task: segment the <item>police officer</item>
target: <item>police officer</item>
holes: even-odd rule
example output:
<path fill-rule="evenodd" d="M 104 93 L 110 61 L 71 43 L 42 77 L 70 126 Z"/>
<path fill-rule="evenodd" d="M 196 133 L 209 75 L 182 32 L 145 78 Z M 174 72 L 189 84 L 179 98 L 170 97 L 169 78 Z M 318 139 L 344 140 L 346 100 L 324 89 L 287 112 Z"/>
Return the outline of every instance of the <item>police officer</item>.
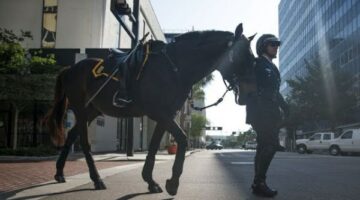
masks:
<path fill-rule="evenodd" d="M 279 150 L 279 142 L 278 135 L 282 119 L 282 113 L 288 114 L 288 109 L 287 105 L 279 91 L 280 81 L 281 83 L 280 74 L 276 66 L 272 61 L 276 57 L 280 42 L 278 38 L 271 34 L 263 34 L 258 40 L 256 46 L 256 51 L 259 57 L 256 59 L 255 72 L 257 87 L 256 92 L 250 94 L 246 109 L 247 111 L 247 116 L 246 123 L 250 124 L 257 133 L 257 146 L 255 158 L 255 172 L 254 181 L 251 187 L 254 194 L 257 195 L 267 197 L 273 197 L 277 195 L 277 191 L 269 188 L 266 183 L 266 174 L 269 166 L 277 150 Z"/>

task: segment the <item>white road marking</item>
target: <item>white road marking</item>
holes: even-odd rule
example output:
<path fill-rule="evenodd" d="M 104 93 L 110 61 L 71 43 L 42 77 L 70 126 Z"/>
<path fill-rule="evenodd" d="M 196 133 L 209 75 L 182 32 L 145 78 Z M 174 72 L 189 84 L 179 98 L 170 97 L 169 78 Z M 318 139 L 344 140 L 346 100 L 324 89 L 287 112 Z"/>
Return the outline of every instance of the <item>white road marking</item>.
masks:
<path fill-rule="evenodd" d="M 252 165 L 255 163 L 253 162 L 231 162 L 231 164 L 236 165 Z"/>

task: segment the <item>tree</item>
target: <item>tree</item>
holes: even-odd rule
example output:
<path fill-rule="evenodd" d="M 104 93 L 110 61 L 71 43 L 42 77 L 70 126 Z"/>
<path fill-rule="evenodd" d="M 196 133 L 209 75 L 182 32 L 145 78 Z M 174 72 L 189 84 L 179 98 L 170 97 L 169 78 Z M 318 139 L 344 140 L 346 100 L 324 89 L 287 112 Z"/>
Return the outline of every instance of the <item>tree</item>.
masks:
<path fill-rule="evenodd" d="M 13 149 L 17 149 L 17 125 L 19 112 L 31 102 L 38 100 L 49 100 L 52 96 L 55 81 L 55 74 L 59 71 L 60 67 L 55 65 L 56 62 L 53 56 L 45 58 L 36 55 L 32 56 L 21 46 L 21 42 L 27 39 L 32 39 L 31 33 L 22 31 L 20 36 L 16 35 L 13 31 L 0 28 L 0 100 L 9 102 L 11 106 L 12 118 L 12 124 L 11 131 L 13 134 Z"/>
<path fill-rule="evenodd" d="M 190 107 L 190 106 L 193 102 L 194 99 L 204 99 L 205 97 L 205 93 L 203 89 L 203 87 L 213 79 L 213 75 L 210 74 L 194 85 L 191 92 L 191 96 L 184 104 L 184 105 L 181 110 L 179 115 L 179 119 L 180 125 L 186 132 L 190 132 L 189 127 L 190 126 L 186 126 L 186 123 L 187 119 L 191 119 L 188 117 L 191 116 L 192 111 Z"/>
<path fill-rule="evenodd" d="M 207 123 L 207 122 L 206 118 L 202 115 L 198 114 L 192 114 L 191 117 L 191 122 L 190 135 L 195 138 L 201 136 L 201 132 L 204 128 Z"/>
<path fill-rule="evenodd" d="M 207 84 L 213 80 L 213 75 L 211 74 L 207 76 L 198 82 L 193 86 L 192 93 L 192 98 L 197 99 L 204 99 L 205 97 L 205 93 L 203 89 Z"/>
<path fill-rule="evenodd" d="M 247 141 L 252 141 L 256 139 L 256 133 L 251 127 L 250 129 L 246 131 L 241 133 L 237 136 L 237 140 L 239 144 L 243 144 Z"/>
<path fill-rule="evenodd" d="M 287 100 L 290 106 L 291 114 L 287 124 L 291 127 L 295 128 L 308 122 L 312 122 L 317 127 L 321 127 L 320 123 L 326 122 L 330 128 L 334 129 L 338 125 L 351 122 L 352 120 L 350 114 L 356 106 L 356 97 L 354 92 L 352 92 L 354 81 L 351 75 L 334 66 L 330 67 L 326 67 L 320 64 L 320 62 L 316 62 L 312 64 L 306 62 L 307 75 L 303 77 L 296 77 L 295 79 L 287 81 L 291 89 L 290 95 L 288 96 Z"/>

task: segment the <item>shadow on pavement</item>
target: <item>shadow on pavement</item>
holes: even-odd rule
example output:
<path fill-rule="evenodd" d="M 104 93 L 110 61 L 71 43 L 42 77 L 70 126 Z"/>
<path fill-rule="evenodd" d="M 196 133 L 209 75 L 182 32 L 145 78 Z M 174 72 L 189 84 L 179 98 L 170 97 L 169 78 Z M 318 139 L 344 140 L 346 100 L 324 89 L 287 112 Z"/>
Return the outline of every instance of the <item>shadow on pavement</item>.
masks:
<path fill-rule="evenodd" d="M 86 188 L 84 189 L 80 189 L 72 190 L 61 192 L 48 193 L 37 195 L 32 195 L 15 198 L 12 198 L 12 200 L 25 200 L 35 198 L 45 197 L 50 196 L 58 195 L 62 194 L 71 193 L 85 191 L 92 191 L 96 189 L 90 189 Z M 0 194 L 0 199 L 8 199 L 14 196 L 18 193 L 29 189 L 43 186 L 47 185 L 58 184 L 57 182 L 52 182 L 50 183 L 49 183 L 33 186 L 26 188 L 21 189 L 5 193 L 4 194 Z"/>
<path fill-rule="evenodd" d="M 153 194 L 149 192 L 143 192 L 141 193 L 137 193 L 129 194 L 117 199 L 118 200 L 128 200 L 138 196 L 150 194 Z"/>
<path fill-rule="evenodd" d="M 137 193 L 129 194 L 117 199 L 118 200 L 128 200 L 138 196 L 150 194 L 154 194 L 153 193 L 147 192 L 143 192 L 141 193 Z M 166 199 L 162 199 L 165 200 L 172 200 L 175 198 L 168 198 Z"/>
<path fill-rule="evenodd" d="M 7 198 L 9 198 L 16 195 L 17 193 L 30 189 L 39 187 L 48 185 L 59 184 L 56 182 L 51 182 L 49 183 L 42 184 L 36 185 L 35 185 L 28 187 L 15 190 L 9 191 L 4 192 L 0 191 L 0 199 Z"/>

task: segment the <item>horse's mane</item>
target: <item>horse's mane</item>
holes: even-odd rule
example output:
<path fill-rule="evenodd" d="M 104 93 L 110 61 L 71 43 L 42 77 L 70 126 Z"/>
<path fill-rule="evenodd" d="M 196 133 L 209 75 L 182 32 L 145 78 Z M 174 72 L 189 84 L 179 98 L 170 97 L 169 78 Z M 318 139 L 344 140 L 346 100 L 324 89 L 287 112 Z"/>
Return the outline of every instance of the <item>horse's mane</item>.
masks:
<path fill-rule="evenodd" d="M 209 30 L 205 31 L 193 31 L 182 34 L 179 35 L 175 37 L 175 42 L 186 40 L 191 40 L 199 38 L 201 36 L 208 34 L 212 34 L 223 32 L 221 33 L 226 33 L 234 35 L 233 34 L 233 33 L 226 31 Z"/>

